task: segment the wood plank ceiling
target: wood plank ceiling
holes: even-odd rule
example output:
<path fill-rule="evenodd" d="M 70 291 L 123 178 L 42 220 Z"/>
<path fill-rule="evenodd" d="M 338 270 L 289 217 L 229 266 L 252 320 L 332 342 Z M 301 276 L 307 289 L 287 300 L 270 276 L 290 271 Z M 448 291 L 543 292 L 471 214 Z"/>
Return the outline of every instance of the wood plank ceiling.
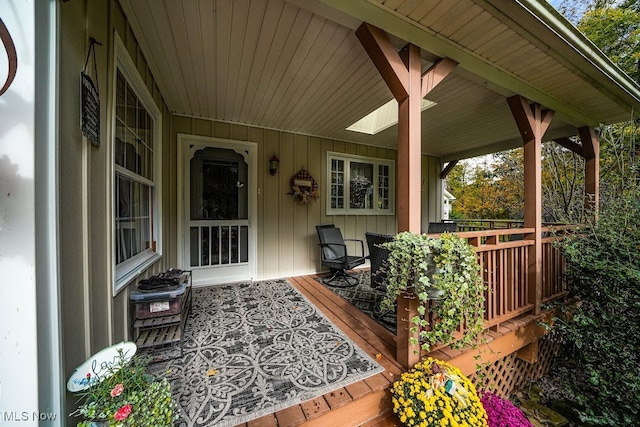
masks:
<path fill-rule="evenodd" d="M 397 143 L 396 125 L 376 135 L 367 135 L 345 130 L 348 126 L 391 99 L 391 94 L 353 33 L 361 21 L 333 9 L 315 0 L 120 0 L 171 112 L 394 148 Z M 605 97 L 577 67 L 553 52 L 539 39 L 532 40 L 518 25 L 496 11 L 491 0 L 376 0 L 380 10 L 400 17 L 497 67 L 510 76 L 528 83 L 596 121 L 617 121 L 624 109 Z M 462 65 L 427 97 L 438 104 L 423 112 L 423 153 L 451 159 L 518 146 L 520 138 L 505 98 L 516 93 L 476 74 Z M 551 125 L 548 135 L 555 137 L 574 135 L 576 126 L 585 124 L 560 112 Z M 422 45 L 425 71 L 436 56 Z M 398 49 L 407 43 L 392 36 L 392 41 Z"/>

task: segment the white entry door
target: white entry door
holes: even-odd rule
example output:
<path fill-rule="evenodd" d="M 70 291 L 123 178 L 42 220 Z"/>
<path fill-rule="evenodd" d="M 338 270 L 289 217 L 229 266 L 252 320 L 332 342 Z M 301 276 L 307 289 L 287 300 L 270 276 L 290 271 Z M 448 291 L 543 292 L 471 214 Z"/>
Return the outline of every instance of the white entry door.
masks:
<path fill-rule="evenodd" d="M 184 135 L 182 139 L 185 171 L 183 179 L 184 197 L 183 233 L 184 245 L 183 261 L 184 267 L 193 270 L 193 284 L 218 284 L 249 280 L 255 277 L 255 238 L 251 220 L 255 202 L 252 198 L 255 176 L 252 158 L 255 147 L 223 141 L 190 139 Z"/>

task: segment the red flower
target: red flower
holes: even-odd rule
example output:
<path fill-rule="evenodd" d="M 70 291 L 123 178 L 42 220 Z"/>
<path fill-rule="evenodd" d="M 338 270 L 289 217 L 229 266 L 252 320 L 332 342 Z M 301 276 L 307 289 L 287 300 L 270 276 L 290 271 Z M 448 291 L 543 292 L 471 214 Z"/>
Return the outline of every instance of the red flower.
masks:
<path fill-rule="evenodd" d="M 128 404 L 123 406 L 118 410 L 114 416 L 115 420 L 119 421 L 123 421 L 124 420 L 131 414 L 132 410 L 132 405 Z"/>
<path fill-rule="evenodd" d="M 114 398 L 121 395 L 123 393 L 124 389 L 124 388 L 123 384 L 119 383 L 121 384 L 117 384 L 110 393 L 111 397 Z"/>

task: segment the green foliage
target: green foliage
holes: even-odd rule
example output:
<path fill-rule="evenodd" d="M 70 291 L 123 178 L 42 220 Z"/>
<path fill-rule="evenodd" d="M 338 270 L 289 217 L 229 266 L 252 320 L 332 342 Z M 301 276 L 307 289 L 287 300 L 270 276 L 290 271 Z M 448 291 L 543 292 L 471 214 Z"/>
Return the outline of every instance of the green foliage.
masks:
<path fill-rule="evenodd" d="M 583 420 L 595 425 L 640 425 L 640 263 L 640 191 L 632 185 L 618 201 L 602 206 L 598 221 L 587 225 L 578 233 L 561 242 L 561 250 L 567 261 L 567 271 L 571 292 L 579 297 L 580 301 L 567 317 L 558 319 L 553 331 L 565 340 L 564 352 L 554 373 L 574 397 L 574 403 L 582 409 L 580 415 Z"/>
<path fill-rule="evenodd" d="M 577 27 L 602 50 L 605 54 L 634 80 L 640 83 L 640 72 L 638 65 L 640 58 L 640 13 L 637 8 L 627 7 L 610 2 L 600 2 L 604 4 L 595 3 L 583 16 Z"/>
<path fill-rule="evenodd" d="M 100 378 L 94 379 L 91 373 L 87 373 L 87 380 L 94 385 L 79 394 L 79 407 L 72 415 L 82 416 L 85 420 L 78 423 L 78 427 L 87 427 L 91 425 L 91 421 L 102 421 L 110 426 L 172 426 L 177 417 L 177 411 L 171 395 L 170 385 L 166 378 L 157 379 L 146 373 L 147 359 L 138 357 L 127 358 L 120 349 L 119 354 L 115 362 L 107 368 Z"/>
<path fill-rule="evenodd" d="M 542 146 L 542 166 L 543 218 L 544 222 L 581 223 L 584 218 L 584 170 L 585 166 L 584 159 L 575 153 L 566 149 L 556 143 L 547 143 Z"/>
<path fill-rule="evenodd" d="M 480 274 L 479 267 L 474 250 L 464 239 L 452 234 L 445 233 L 440 238 L 433 238 L 423 234 L 405 232 L 397 234 L 393 241 L 383 245 L 389 250 L 389 256 L 384 266 L 388 283 L 386 296 L 382 303 L 382 309 L 391 309 L 404 291 L 415 294 L 419 301 L 418 311 L 420 315 L 411 319 L 414 324 L 412 332 L 418 332 L 422 348 L 427 351 L 436 343 L 450 344 L 458 348 L 473 342 L 483 330 L 484 312 L 484 293 L 485 287 Z M 456 342 L 453 335 L 458 327 L 463 321 L 466 326 L 464 337 Z M 435 290 L 445 292 L 435 305 L 428 303 Z M 433 314 L 435 321 L 430 324 L 426 315 L 430 310 Z"/>
<path fill-rule="evenodd" d="M 495 154 L 491 165 L 477 166 L 474 174 L 469 173 L 469 166 L 463 166 L 464 170 L 457 170 L 457 165 L 446 180 L 450 190 L 457 198 L 453 205 L 452 218 L 522 219 L 524 173 L 523 150 L 521 148 Z M 543 222 L 580 223 L 585 220 L 584 201 L 584 158 L 552 142 L 542 145 L 542 158 Z M 600 198 L 602 206 L 618 202 L 631 183 L 640 182 L 640 147 L 636 140 L 640 130 L 638 123 L 632 121 L 625 123 L 605 126 L 600 129 Z M 479 192 L 478 187 L 487 187 Z"/>
<path fill-rule="evenodd" d="M 568 19 L 616 64 L 636 82 L 640 82 L 640 70 L 638 66 L 640 59 L 640 1 L 636 0 L 563 0 L 559 7 L 560 12 Z"/>
<path fill-rule="evenodd" d="M 521 151 L 514 150 L 509 152 L 501 153 L 495 156 L 503 156 L 499 159 L 495 159 L 491 166 L 487 162 L 471 167 L 469 163 L 464 161 L 457 164 L 447 178 L 447 186 L 449 190 L 456 198 L 452 206 L 451 218 L 480 219 L 512 219 L 523 218 L 522 204 L 523 190 L 522 181 L 513 176 L 506 161 L 513 157 L 520 157 L 521 164 Z M 518 163 L 517 158 L 513 162 Z M 499 166 L 504 166 L 501 170 Z"/>

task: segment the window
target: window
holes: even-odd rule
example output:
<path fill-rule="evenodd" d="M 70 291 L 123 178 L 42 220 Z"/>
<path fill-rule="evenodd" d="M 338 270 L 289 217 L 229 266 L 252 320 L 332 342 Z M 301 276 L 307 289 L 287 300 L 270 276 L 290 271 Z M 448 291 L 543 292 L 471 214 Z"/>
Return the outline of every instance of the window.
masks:
<path fill-rule="evenodd" d="M 357 215 L 377 215 L 394 213 L 394 161 L 328 152 L 328 180 L 327 215 L 338 215 L 342 214 Z"/>
<path fill-rule="evenodd" d="M 113 145 L 114 149 L 114 179 L 113 186 L 114 216 L 114 235 L 113 239 L 115 274 L 114 294 L 160 257 L 159 232 L 159 199 L 160 191 L 157 180 L 160 175 L 158 170 L 160 141 L 160 113 L 119 38 L 116 45 L 115 97 Z"/>

